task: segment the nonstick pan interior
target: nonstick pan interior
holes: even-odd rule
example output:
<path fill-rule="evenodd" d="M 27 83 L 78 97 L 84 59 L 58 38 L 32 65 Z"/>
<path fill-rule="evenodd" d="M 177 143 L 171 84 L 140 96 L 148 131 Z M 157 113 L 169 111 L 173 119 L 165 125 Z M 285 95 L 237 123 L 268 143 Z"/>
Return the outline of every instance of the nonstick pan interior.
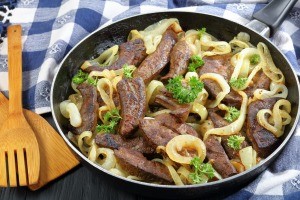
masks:
<path fill-rule="evenodd" d="M 186 12 L 176 12 L 163 12 L 139 15 L 116 22 L 104 28 L 97 30 L 84 39 L 75 47 L 71 51 L 65 58 L 62 63 L 55 78 L 52 86 L 51 103 L 53 116 L 60 133 L 70 147 L 81 157 L 83 162 L 100 176 L 107 179 L 111 184 L 116 186 L 129 192 L 133 192 L 142 195 L 161 198 L 177 198 L 210 197 L 233 193 L 235 189 L 240 188 L 258 176 L 258 174 L 265 170 L 268 166 L 279 154 L 293 133 L 296 124 L 298 120 L 299 98 L 299 87 L 297 78 L 290 65 L 281 52 L 268 40 L 245 26 L 236 23 L 219 17 L 205 14 Z M 66 136 L 68 131 L 67 126 L 68 122 L 60 113 L 59 104 L 69 96 L 73 91 L 71 87 L 71 79 L 84 61 L 95 57 L 104 50 L 111 46 L 125 42 L 129 33 L 133 29 L 142 30 L 148 26 L 166 18 L 177 18 L 183 30 L 206 28 L 207 32 L 211 34 L 220 40 L 229 41 L 240 32 L 246 32 L 250 35 L 252 44 L 255 45 L 259 42 L 264 42 L 270 50 L 273 60 L 277 67 L 281 69 L 286 78 L 286 84 L 289 90 L 288 100 L 292 103 L 292 110 L 291 115 L 293 119 L 292 123 L 286 127 L 285 133 L 282 137 L 282 144 L 267 158 L 255 167 L 250 170 L 226 179 L 201 185 L 179 186 L 173 186 L 159 185 L 139 182 L 118 177 L 101 168 L 90 161 L 70 142 Z"/>

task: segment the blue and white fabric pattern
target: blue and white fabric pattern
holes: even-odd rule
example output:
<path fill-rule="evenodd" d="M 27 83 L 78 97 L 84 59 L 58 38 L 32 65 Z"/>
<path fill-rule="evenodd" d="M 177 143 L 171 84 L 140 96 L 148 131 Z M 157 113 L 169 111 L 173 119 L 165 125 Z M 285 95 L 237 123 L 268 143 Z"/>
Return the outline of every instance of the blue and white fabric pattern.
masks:
<path fill-rule="evenodd" d="M 50 89 L 52 80 L 62 59 L 82 38 L 103 25 L 120 19 L 138 14 L 173 9 L 213 14 L 244 24 L 248 23 L 252 18 L 252 14 L 264 7 L 268 1 L 264 0 L 189 0 L 185 1 L 177 0 L 160 1 L 156 0 L 81 0 L 19 0 L 17 4 L 12 0 L 7 0 L 0 4 L 0 20 L 6 17 L 5 21 L 0 22 L 0 32 L 4 35 L 8 20 L 12 24 L 21 24 L 23 29 L 23 103 L 25 107 L 39 113 L 50 112 Z M 238 192 L 231 195 L 228 199 L 300 199 L 300 150 L 300 128 L 298 124 L 296 132 L 278 159 L 254 181 Z M 287 57 L 298 75 L 300 75 L 300 2 L 299 0 L 284 22 L 271 40 Z M 8 91 L 7 62 L 7 39 L 3 36 L 0 48 L 0 90 L 7 95 Z"/>

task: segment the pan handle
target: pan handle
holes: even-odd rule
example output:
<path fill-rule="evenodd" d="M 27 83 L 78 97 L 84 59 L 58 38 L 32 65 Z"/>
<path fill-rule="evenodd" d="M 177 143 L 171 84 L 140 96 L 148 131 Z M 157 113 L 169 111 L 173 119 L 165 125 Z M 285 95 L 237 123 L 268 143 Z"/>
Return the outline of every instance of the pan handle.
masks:
<path fill-rule="evenodd" d="M 254 14 L 253 17 L 259 21 L 269 26 L 270 28 L 270 34 L 273 35 L 277 27 L 281 25 L 281 24 L 288 14 L 295 4 L 296 4 L 297 0 L 273 0 L 262 9 Z"/>

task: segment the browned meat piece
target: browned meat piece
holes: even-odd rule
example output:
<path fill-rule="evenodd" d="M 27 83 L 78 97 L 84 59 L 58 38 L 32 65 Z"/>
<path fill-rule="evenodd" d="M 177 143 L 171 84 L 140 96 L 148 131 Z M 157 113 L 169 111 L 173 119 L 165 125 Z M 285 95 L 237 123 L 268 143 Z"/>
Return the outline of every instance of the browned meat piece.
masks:
<path fill-rule="evenodd" d="M 222 117 L 215 112 L 216 109 L 209 109 L 208 112 L 209 112 L 209 116 L 213 123 L 215 128 L 224 127 L 222 126 L 227 126 L 229 123 Z M 221 143 L 226 153 L 230 159 L 240 158 L 239 157 L 239 150 L 235 150 L 232 148 L 228 146 L 228 141 L 226 140 L 230 137 L 228 136 L 222 136 L 221 139 Z M 249 146 L 246 140 L 245 139 L 241 145 L 241 148 L 245 148 L 245 147 Z"/>
<path fill-rule="evenodd" d="M 172 99 L 172 94 L 165 89 L 161 89 L 158 95 L 157 94 L 154 101 L 159 104 L 171 110 L 175 110 L 184 106 L 189 106 L 189 104 L 179 104 L 177 100 L 173 98 Z"/>
<path fill-rule="evenodd" d="M 181 134 L 189 134 L 198 137 L 197 133 L 192 127 L 185 123 L 180 122 L 176 117 L 170 114 L 162 114 L 155 117 L 157 118 L 154 119 L 144 119 L 140 120 L 140 124 L 139 125 L 144 137 L 149 145 L 156 149 L 157 146 L 166 146 L 167 143 L 173 138 Z"/>
<path fill-rule="evenodd" d="M 116 107 L 119 107 L 120 105 L 120 101 L 119 97 L 117 93 L 114 93 L 113 96 L 113 101 Z"/>
<path fill-rule="evenodd" d="M 145 85 L 142 78 L 134 78 L 132 79 L 122 79 L 117 85 L 117 90 L 119 95 L 121 108 L 121 114 L 120 114 L 122 118 L 119 125 L 119 134 L 125 137 L 130 137 L 133 132 L 138 128 L 139 120 L 145 116 L 146 110 L 146 94 Z"/>
<path fill-rule="evenodd" d="M 100 108 L 101 106 L 105 105 L 105 104 L 102 98 L 98 92 L 97 95 L 97 101 L 99 105 Z"/>
<path fill-rule="evenodd" d="M 125 148 L 120 146 L 119 150 L 114 150 L 115 155 L 118 162 L 122 169 L 129 173 L 130 175 L 134 175 L 141 178 L 146 181 L 149 182 L 159 182 L 163 184 L 172 184 L 173 180 L 166 166 L 158 162 L 150 161 L 146 159 L 147 158 L 143 156 L 143 154 L 137 151 L 130 149 Z"/>
<path fill-rule="evenodd" d="M 177 41 L 177 37 L 176 33 L 172 30 L 167 30 L 163 35 L 161 41 L 154 52 L 146 57 L 145 59 L 140 65 L 137 70 L 134 71 L 134 77 L 140 77 L 144 80 L 145 84 L 147 84 L 157 76 L 167 64 L 169 62 L 170 58 L 170 53 L 173 47 Z"/>
<path fill-rule="evenodd" d="M 140 121 L 140 127 L 142 131 L 144 137 L 149 145 L 156 149 L 157 146 L 166 146 L 167 143 L 173 138 L 179 134 L 164 126 L 158 121 L 154 119 L 143 119 L 141 120 Z"/>
<path fill-rule="evenodd" d="M 213 123 L 215 128 L 224 127 L 222 126 L 227 126 L 229 124 L 223 117 L 216 113 L 221 110 L 217 109 L 219 108 L 214 108 L 212 109 L 208 109 L 209 118 L 211 119 Z"/>
<path fill-rule="evenodd" d="M 166 113 L 167 114 L 161 114 L 155 117 L 155 120 L 159 121 L 159 123 L 175 132 L 179 134 L 187 134 L 192 135 L 198 137 L 198 135 L 196 131 L 189 125 L 185 123 L 183 123 L 174 116 Z"/>
<path fill-rule="evenodd" d="M 187 119 L 189 115 L 190 111 L 190 106 L 186 107 L 184 107 L 176 109 L 177 110 L 173 110 L 169 113 L 174 116 L 178 119 L 183 123 L 186 122 Z"/>
<path fill-rule="evenodd" d="M 253 97 L 253 94 L 255 90 L 260 88 L 261 89 L 269 90 L 271 80 L 268 78 L 262 70 L 258 71 L 252 80 L 253 83 L 248 86 L 244 91 L 247 95 L 249 97 Z"/>
<path fill-rule="evenodd" d="M 125 139 L 120 136 L 121 135 L 109 134 L 97 134 L 95 138 L 95 141 L 98 146 L 103 147 L 114 149 L 119 149 L 117 148 L 124 147 L 130 149 L 136 150 L 142 153 L 148 154 L 155 153 L 155 149 L 150 147 L 144 139 L 143 137 L 138 137 L 130 139 Z"/>
<path fill-rule="evenodd" d="M 233 165 L 230 162 L 227 155 L 224 150 L 222 146 L 216 138 L 217 137 L 210 135 L 204 142 L 207 150 L 207 154 L 206 154 L 209 161 L 213 163 L 212 164 L 215 170 L 224 178 L 226 178 L 234 175 L 238 173 L 237 172 Z"/>
<path fill-rule="evenodd" d="M 202 67 L 198 68 L 199 75 L 201 75 L 205 73 L 217 73 L 223 76 L 226 81 L 229 81 L 232 73 L 233 72 L 233 68 L 231 65 L 230 60 L 232 56 L 231 54 L 228 54 L 224 55 L 217 55 L 213 56 L 203 57 L 203 59 L 205 63 Z"/>
<path fill-rule="evenodd" d="M 132 52 L 134 53 L 134 57 L 132 61 L 133 62 L 127 63 L 133 65 L 137 67 L 142 63 L 142 61 L 149 55 L 146 52 L 146 48 L 142 39 L 134 39 L 136 40 L 132 41 L 133 45 L 133 48 L 130 48 L 126 47 L 126 49 L 128 52 Z"/>
<path fill-rule="evenodd" d="M 189 46 L 185 40 L 180 40 L 182 41 L 177 42 L 174 47 L 171 53 L 170 58 L 170 70 L 168 74 L 161 78 L 162 79 L 167 79 L 172 78 L 178 75 L 182 75 L 186 73 L 187 72 L 189 60 L 192 55 L 192 53 L 189 47 Z"/>
<path fill-rule="evenodd" d="M 183 122 L 185 122 L 187 119 L 189 115 L 190 109 L 190 104 L 179 104 L 177 100 L 173 98 L 171 93 L 166 90 L 162 89 L 158 95 L 156 96 L 154 101 L 159 104 L 167 108 L 168 109 L 172 110 L 171 114 L 172 114 L 178 118 Z"/>
<path fill-rule="evenodd" d="M 255 101 L 249 104 L 248 108 L 247 123 L 247 132 L 246 132 L 248 137 L 252 143 L 253 147 L 256 151 L 259 157 L 265 158 L 269 155 L 277 148 L 279 140 L 269 131 L 260 125 L 257 120 L 257 114 L 259 110 L 264 109 L 272 109 L 278 98 L 270 98 L 268 99 L 267 99 Z"/>
<path fill-rule="evenodd" d="M 231 74 L 232 74 L 233 68 L 230 63 L 231 54 L 226 54 L 228 55 L 220 55 L 205 57 L 203 59 L 205 63 L 198 71 L 199 76 L 200 76 L 205 73 L 217 73 L 223 76 L 227 82 L 229 82 Z M 240 107 L 242 101 L 242 97 L 235 91 L 231 90 L 229 94 L 227 94 L 223 100 L 223 102 L 227 104 L 227 105 L 234 106 L 238 108 Z M 214 81 L 207 79 L 203 80 L 205 88 L 209 94 L 213 96 L 215 98 L 221 91 L 221 89 L 219 85 Z"/>
<path fill-rule="evenodd" d="M 73 129 L 73 133 L 76 134 L 80 134 L 84 131 L 94 131 L 97 125 L 98 111 L 99 106 L 97 100 L 97 92 L 96 87 L 93 86 L 87 83 L 83 83 L 79 85 L 78 85 L 77 89 L 79 90 L 81 94 L 83 99 L 83 103 L 81 108 L 80 110 L 80 114 L 82 119 L 82 123 L 81 126 Z"/>
<path fill-rule="evenodd" d="M 136 39 L 132 41 L 129 41 L 120 45 L 119 50 L 119 57 L 112 65 L 103 67 L 95 66 L 91 66 L 85 69 L 84 71 L 88 72 L 95 71 L 103 71 L 104 69 L 113 70 L 121 69 L 122 68 L 124 64 L 139 66 L 141 62 L 147 57 L 146 50 L 144 43 L 142 39 Z"/>

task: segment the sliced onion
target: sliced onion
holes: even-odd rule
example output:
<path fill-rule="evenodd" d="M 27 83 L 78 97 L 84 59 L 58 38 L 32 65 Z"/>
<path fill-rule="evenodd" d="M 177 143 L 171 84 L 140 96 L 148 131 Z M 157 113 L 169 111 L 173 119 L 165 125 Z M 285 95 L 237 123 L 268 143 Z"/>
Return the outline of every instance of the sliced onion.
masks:
<path fill-rule="evenodd" d="M 77 107 L 74 103 L 69 103 L 68 105 L 67 103 L 66 110 L 69 114 L 70 120 L 70 124 L 74 127 L 79 127 L 81 125 L 82 121 L 82 119 L 79 111 Z"/>
<path fill-rule="evenodd" d="M 245 92 L 241 91 L 238 91 L 238 92 L 242 97 L 243 98 L 242 103 L 240 110 L 240 114 L 238 118 L 238 119 L 226 126 L 217 128 L 211 129 L 206 132 L 204 136 L 204 140 L 205 140 L 209 137 L 208 136 L 212 134 L 221 136 L 224 135 L 232 135 L 237 133 L 242 129 L 244 122 L 246 118 L 247 107 L 248 103 L 248 98 Z"/>
<path fill-rule="evenodd" d="M 71 101 L 70 100 L 66 100 L 60 103 L 60 111 L 62 115 L 66 118 L 70 118 L 69 113 L 70 112 L 67 112 L 66 108 L 69 103 L 71 103 Z"/>
<path fill-rule="evenodd" d="M 185 135 L 179 135 L 170 140 L 166 146 L 166 152 L 170 159 L 175 162 L 182 164 L 190 164 L 190 163 L 193 158 L 193 157 L 198 156 L 202 162 L 206 156 L 206 149 L 205 145 L 201 139 L 191 135 Z M 196 155 L 183 155 L 179 153 L 184 151 L 185 150 L 190 151 L 188 150 L 196 151 Z"/>
<path fill-rule="evenodd" d="M 246 147 L 240 150 L 239 153 L 241 161 L 247 171 L 249 169 L 253 166 L 253 151 L 252 146 L 247 146 L 249 147 Z"/>

